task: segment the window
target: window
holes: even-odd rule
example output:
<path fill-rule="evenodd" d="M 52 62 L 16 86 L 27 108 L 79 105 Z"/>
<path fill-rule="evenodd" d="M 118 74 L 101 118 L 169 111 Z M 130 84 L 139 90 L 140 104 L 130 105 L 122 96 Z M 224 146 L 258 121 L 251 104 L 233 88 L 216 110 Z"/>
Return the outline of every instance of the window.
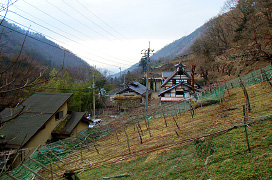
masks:
<path fill-rule="evenodd" d="M 172 85 L 176 85 L 176 79 L 172 79 Z"/>
<path fill-rule="evenodd" d="M 180 96 L 184 96 L 184 91 L 176 91 L 176 95 Z"/>
<path fill-rule="evenodd" d="M 61 112 L 57 112 L 55 115 L 55 119 L 57 120 L 62 118 L 63 116 L 63 111 L 59 111 Z"/>

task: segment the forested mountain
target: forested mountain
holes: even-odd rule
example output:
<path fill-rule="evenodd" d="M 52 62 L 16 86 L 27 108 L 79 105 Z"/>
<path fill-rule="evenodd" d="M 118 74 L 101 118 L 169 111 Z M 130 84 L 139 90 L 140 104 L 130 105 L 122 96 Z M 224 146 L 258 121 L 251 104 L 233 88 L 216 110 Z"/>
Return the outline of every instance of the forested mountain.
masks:
<path fill-rule="evenodd" d="M 151 59 L 157 61 L 155 60 L 164 59 L 171 59 L 184 53 L 188 50 L 193 43 L 200 35 L 201 31 L 203 28 L 203 26 L 201 26 L 192 33 L 187 36 L 185 36 L 167 45 L 152 55 Z"/>
<path fill-rule="evenodd" d="M 63 59 L 63 55 L 64 53 L 62 48 L 58 45 L 50 40 L 46 39 L 43 35 L 31 32 L 28 32 L 26 40 L 23 49 L 22 53 L 32 57 L 34 59 L 38 59 L 44 62 L 48 65 L 54 66 L 58 66 L 62 65 Z M 4 20 L 0 26 L 1 30 L 0 44 L 1 52 L 7 54 L 5 55 L 10 55 L 19 53 L 24 37 L 27 31 L 22 29 L 19 27 Z M 64 67 L 73 66 L 89 66 L 88 63 L 83 60 L 67 50 L 66 49 L 65 56 L 65 60 Z"/>

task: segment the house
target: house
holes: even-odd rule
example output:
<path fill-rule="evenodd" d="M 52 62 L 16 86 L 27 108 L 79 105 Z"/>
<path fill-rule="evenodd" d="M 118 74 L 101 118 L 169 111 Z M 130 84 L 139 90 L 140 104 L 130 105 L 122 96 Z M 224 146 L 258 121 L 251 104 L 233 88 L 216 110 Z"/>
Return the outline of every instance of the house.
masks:
<path fill-rule="evenodd" d="M 52 132 L 53 139 L 56 140 L 62 139 L 74 136 L 86 129 L 88 128 L 91 121 L 86 118 L 86 112 L 70 112 L 72 113 L 68 113 L 67 115 L 58 125 Z"/>
<path fill-rule="evenodd" d="M 117 96 L 113 97 L 115 98 L 113 99 L 118 101 L 117 104 L 120 108 L 120 106 L 133 107 L 138 106 L 142 103 L 145 103 L 146 99 L 146 94 L 147 88 L 143 85 L 136 81 L 133 81 L 126 85 L 128 86 L 122 90 L 118 92 L 117 91 Z M 152 92 L 152 90 L 148 90 L 148 98 L 150 101 L 153 90 Z"/>
<path fill-rule="evenodd" d="M 163 72 L 162 73 L 162 80 L 163 80 L 159 94 L 161 98 L 161 102 L 166 102 L 183 101 L 192 98 L 192 95 L 196 92 L 200 92 L 200 85 L 195 82 L 194 82 L 191 71 L 185 71 L 186 66 L 184 64 L 180 63 L 174 66 L 176 66 L 176 71 L 172 72 L 167 71 Z"/>
<path fill-rule="evenodd" d="M 22 160 L 26 158 L 38 147 L 45 144 L 49 141 L 53 140 L 54 136 L 54 131 L 59 124 L 65 120 L 68 120 L 61 132 L 67 136 L 71 136 L 87 128 L 88 128 L 88 123 L 80 123 L 81 118 L 83 117 L 83 113 L 72 113 L 71 118 L 68 118 L 68 101 L 71 97 L 73 93 L 35 93 L 27 99 L 16 108 L 7 108 L 0 113 L 2 128 L 1 126 L 0 133 L 1 137 L 0 140 L 0 144 L 1 152 L 15 152 L 19 149 L 24 149 L 19 156 L 14 155 L 17 159 L 16 158 L 15 163 L 11 167 L 16 167 Z M 9 156 L 13 156 L 13 154 L 9 154 Z M 5 159 L 5 156 L 0 158 Z"/>

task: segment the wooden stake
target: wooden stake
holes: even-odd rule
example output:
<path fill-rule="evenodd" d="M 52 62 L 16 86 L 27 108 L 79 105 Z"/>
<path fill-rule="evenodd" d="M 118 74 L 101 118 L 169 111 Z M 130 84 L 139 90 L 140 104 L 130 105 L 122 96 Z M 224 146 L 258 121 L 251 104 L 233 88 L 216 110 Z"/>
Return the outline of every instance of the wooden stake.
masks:
<path fill-rule="evenodd" d="M 54 163 L 56 166 L 65 171 L 67 169 L 64 169 L 57 164 L 55 162 L 51 161 L 51 159 L 38 150 L 37 149 L 38 153 L 39 153 L 48 160 L 49 160 L 50 163 Z"/>
<path fill-rule="evenodd" d="M 41 166 L 52 173 L 53 173 L 59 177 L 62 177 L 53 171 L 49 169 L 45 166 L 39 162 L 31 158 L 29 158 L 30 160 Z"/>
<path fill-rule="evenodd" d="M 162 111 L 165 123 L 165 126 L 168 127 L 167 123 L 164 112 L 164 111 L 162 107 Z"/>
<path fill-rule="evenodd" d="M 251 150 L 248 136 L 247 129 L 247 124 L 246 126 L 247 122 L 247 112 L 246 107 L 247 106 L 243 105 L 243 110 L 244 120 L 244 124 L 246 139 L 249 152 L 251 152 Z"/>
<path fill-rule="evenodd" d="M 19 180 L 17 178 L 7 172 L 6 175 L 7 175 L 14 180 Z"/>
<path fill-rule="evenodd" d="M 142 140 L 142 139 L 138 126 L 136 125 L 138 132 L 140 140 L 141 145 L 143 143 Z"/>
<path fill-rule="evenodd" d="M 172 117 L 178 129 L 180 130 L 180 129 L 175 118 L 174 117 L 173 115 Z"/>
<path fill-rule="evenodd" d="M 132 152 L 130 150 L 129 139 L 125 129 L 124 130 L 126 136 L 127 142 L 129 153 Z"/>
<path fill-rule="evenodd" d="M 240 85 L 243 90 L 244 95 L 246 99 L 247 109 L 249 113 L 251 110 L 249 99 L 247 91 L 245 87 L 242 82 L 241 78 L 239 76 L 239 79 Z"/>
<path fill-rule="evenodd" d="M 32 170 L 28 167 L 23 164 L 21 166 L 23 167 L 34 174 L 40 179 L 45 180 L 45 179 L 34 171 Z"/>
<path fill-rule="evenodd" d="M 52 155 L 65 165 L 66 165 L 63 161 L 54 154 L 50 149 L 45 146 L 44 146 Z"/>
<path fill-rule="evenodd" d="M 265 79 L 270 85 L 272 88 L 272 84 L 269 80 L 265 72 L 265 70 L 264 72 L 261 68 L 261 73 L 264 74 Z"/>
<path fill-rule="evenodd" d="M 175 130 L 174 130 L 178 137 L 179 137 L 179 135 L 177 131 Z"/>

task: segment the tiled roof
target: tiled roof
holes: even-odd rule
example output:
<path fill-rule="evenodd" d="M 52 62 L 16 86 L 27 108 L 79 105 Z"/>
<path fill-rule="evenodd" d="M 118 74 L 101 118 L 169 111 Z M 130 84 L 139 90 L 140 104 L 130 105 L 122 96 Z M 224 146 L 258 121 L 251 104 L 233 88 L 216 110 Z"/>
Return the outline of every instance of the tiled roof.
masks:
<path fill-rule="evenodd" d="M 128 86 L 124 89 L 118 92 L 117 94 L 120 94 L 126 91 L 131 90 L 143 96 L 145 95 L 146 91 L 146 86 L 143 85 L 136 81 L 132 81 L 132 82 L 128 84 Z M 152 90 L 148 90 L 148 94 L 151 94 L 153 91 Z"/>

